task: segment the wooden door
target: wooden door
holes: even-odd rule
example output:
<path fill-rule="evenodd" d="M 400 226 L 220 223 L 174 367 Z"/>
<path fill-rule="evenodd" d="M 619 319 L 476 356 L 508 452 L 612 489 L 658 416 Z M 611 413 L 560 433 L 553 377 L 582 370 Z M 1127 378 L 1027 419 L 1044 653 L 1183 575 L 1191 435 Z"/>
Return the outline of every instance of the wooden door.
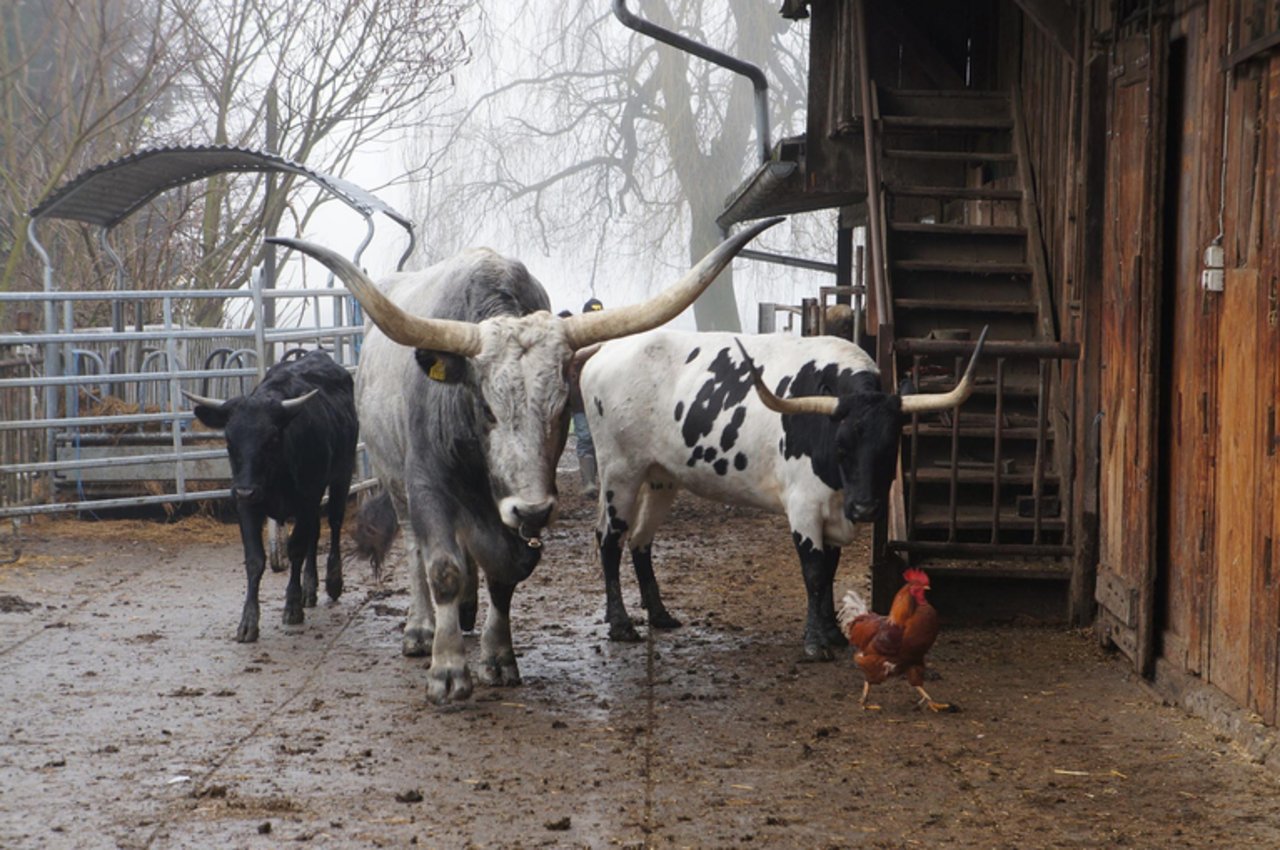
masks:
<path fill-rule="evenodd" d="M 1228 95 L 1224 221 L 1227 272 L 1220 303 L 1217 355 L 1214 564 L 1211 578 L 1208 680 L 1271 723 L 1276 717 L 1277 611 L 1278 582 L 1275 572 L 1277 358 L 1280 344 L 1277 269 L 1278 161 L 1280 134 L 1276 119 L 1280 88 L 1276 60 L 1235 69 Z"/>
<path fill-rule="evenodd" d="M 1161 159 L 1163 144 L 1163 74 L 1151 72 L 1164 66 L 1165 27 L 1157 24 L 1152 31 L 1117 40 L 1111 56 L 1102 284 L 1100 401 L 1103 415 L 1101 448 L 1099 556 L 1096 596 L 1099 603 L 1099 634 L 1123 651 L 1141 672 L 1148 672 L 1153 659 L 1155 468 L 1155 431 L 1158 304 L 1159 298 Z"/>

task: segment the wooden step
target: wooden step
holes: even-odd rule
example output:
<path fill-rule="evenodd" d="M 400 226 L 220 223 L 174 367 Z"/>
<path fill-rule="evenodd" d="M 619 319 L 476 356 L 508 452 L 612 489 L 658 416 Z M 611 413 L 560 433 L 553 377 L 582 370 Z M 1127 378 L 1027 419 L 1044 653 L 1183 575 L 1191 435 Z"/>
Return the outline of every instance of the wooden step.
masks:
<path fill-rule="evenodd" d="M 949 505 L 943 504 L 922 504 L 917 500 L 914 519 L 915 528 L 925 531 L 947 531 L 950 527 Z M 990 504 L 983 506 L 966 504 L 957 506 L 956 517 L 956 529 L 965 531 L 988 530 L 992 527 L 992 513 Z M 1014 507 L 1002 506 L 999 518 L 1000 530 L 1019 531 L 1030 531 L 1035 529 L 1035 518 L 1019 516 Z M 1055 517 L 1042 516 L 1040 520 L 1041 531 L 1058 532 L 1065 530 L 1066 522 L 1061 516 Z"/>
<path fill-rule="evenodd" d="M 1011 118 L 980 117 L 947 117 L 904 115 L 882 115 L 880 120 L 883 132 L 1005 132 L 1012 131 L 1013 123 Z"/>
<path fill-rule="evenodd" d="M 958 429 L 958 435 L 961 439 L 970 438 L 986 438 L 989 442 L 994 443 L 994 425 L 989 423 L 984 425 L 970 425 L 964 424 L 970 417 L 962 414 L 961 423 Z M 922 423 L 915 428 L 916 435 L 922 439 L 938 439 L 949 440 L 953 434 L 951 426 L 934 423 Z M 1000 431 L 1002 441 L 1034 442 L 1038 433 L 1036 427 L 1016 426 L 1006 426 Z M 909 437 L 913 430 L 909 422 L 903 425 L 904 436 Z M 1046 442 L 1053 442 L 1053 429 L 1046 429 Z"/>
<path fill-rule="evenodd" d="M 910 89 L 884 88 L 883 92 L 888 95 L 905 98 L 939 98 L 963 100 L 984 100 L 1003 101 L 1007 104 L 1010 96 L 1008 92 L 1003 90 L 981 89 Z"/>
<path fill-rule="evenodd" d="M 996 563 L 983 559 L 970 563 L 926 564 L 925 568 L 932 579 L 943 578 L 976 578 L 1011 580 L 1070 581 L 1072 574 L 1070 563 L 1057 564 L 1051 561 L 1017 561 Z M 889 548 L 894 548 L 892 541 Z"/>
<path fill-rule="evenodd" d="M 1028 263 L 1007 263 L 960 261 L 926 259 L 928 260 L 901 260 L 890 263 L 894 271 L 908 272 L 940 272 L 957 275 L 985 275 L 1030 276 L 1033 270 Z"/>
<path fill-rule="evenodd" d="M 888 222 L 888 229 L 895 233 L 949 236 L 1009 238 L 1026 238 L 1026 228 L 1018 226 L 981 225 L 954 223 L 907 222 Z"/>
<path fill-rule="evenodd" d="M 1017 189 L 986 187 L 932 186 L 902 185 L 890 184 L 888 190 L 892 195 L 903 197 L 922 197 L 942 199 L 1004 201 L 1013 202 L 1022 200 L 1022 191 Z"/>
<path fill-rule="evenodd" d="M 1016 154 L 1010 153 L 921 150 L 902 148 L 883 149 L 882 154 L 885 158 L 921 160 L 939 162 L 996 164 L 1005 163 L 1014 164 L 1017 160 Z"/>
<path fill-rule="evenodd" d="M 919 484 L 946 484 L 950 482 L 952 470 L 946 467 L 926 467 L 915 470 L 915 479 Z M 994 478 L 992 470 L 961 468 L 956 471 L 958 484 L 993 485 Z M 1034 484 L 1034 470 L 1021 470 L 1008 473 L 1003 473 L 1000 477 L 1001 486 L 1028 486 Z M 1045 470 L 1043 480 L 1046 485 L 1056 486 L 1058 482 L 1058 474 Z M 909 468 L 903 468 L 904 481 L 909 482 L 911 475 Z"/>
<path fill-rule="evenodd" d="M 1006 380 L 1002 390 L 1006 400 L 1015 399 L 1034 399 L 1038 394 L 1038 386 L 1030 382 Z M 942 393 L 954 388 L 956 381 L 952 378 L 939 381 L 931 378 L 926 378 L 921 381 L 918 391 L 922 393 Z M 976 382 L 971 392 L 971 396 L 979 398 L 995 398 L 996 388 L 994 382 Z"/>
<path fill-rule="evenodd" d="M 1036 315 L 1036 306 L 1029 301 L 960 300 L 904 298 L 894 298 L 894 310 L 917 311 L 992 313 L 1000 313 L 1020 315 Z"/>

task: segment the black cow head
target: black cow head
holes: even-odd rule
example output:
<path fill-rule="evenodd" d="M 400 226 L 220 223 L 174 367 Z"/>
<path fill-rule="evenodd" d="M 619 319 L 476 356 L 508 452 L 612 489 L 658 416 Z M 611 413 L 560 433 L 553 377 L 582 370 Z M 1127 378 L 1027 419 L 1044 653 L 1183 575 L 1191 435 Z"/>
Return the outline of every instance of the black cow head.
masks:
<path fill-rule="evenodd" d="M 224 430 L 232 473 L 231 494 L 238 503 L 256 504 L 262 501 L 271 482 L 275 480 L 283 455 L 283 431 L 302 406 L 319 391 L 312 390 L 296 398 L 286 399 L 252 394 L 224 400 L 203 397 L 184 391 L 184 395 L 194 404 L 193 412 L 199 421 L 209 427 Z"/>
<path fill-rule="evenodd" d="M 783 415 L 827 415 L 836 423 L 835 459 L 839 472 L 845 516 L 851 522 L 877 521 L 883 517 L 889 489 L 895 477 L 902 427 L 912 414 L 954 408 L 963 403 L 972 392 L 975 367 L 988 331 L 984 328 L 961 381 L 950 392 L 934 394 L 916 394 L 914 386 L 908 381 L 903 382 L 897 394 L 881 391 L 878 373 L 864 372 L 855 376 L 856 388 L 839 396 L 821 395 L 780 399 L 765 384 L 753 361 L 739 340 L 738 345 L 751 372 L 756 390 L 765 406 Z"/>
<path fill-rule="evenodd" d="M 902 427 L 908 416 L 903 413 L 902 396 L 914 393 L 914 386 L 905 381 L 898 395 L 880 390 L 878 374 L 864 372 L 854 377 L 860 385 L 855 391 L 838 397 L 829 418 L 836 424 L 834 453 L 842 488 L 845 515 L 851 522 L 868 522 L 883 518 L 888 490 L 895 477 Z"/>

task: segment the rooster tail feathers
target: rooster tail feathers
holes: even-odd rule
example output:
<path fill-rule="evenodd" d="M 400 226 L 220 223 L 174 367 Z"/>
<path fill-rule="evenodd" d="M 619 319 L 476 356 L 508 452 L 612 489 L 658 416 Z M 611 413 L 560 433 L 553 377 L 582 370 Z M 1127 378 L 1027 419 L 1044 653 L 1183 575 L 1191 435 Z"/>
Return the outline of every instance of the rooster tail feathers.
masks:
<path fill-rule="evenodd" d="M 845 594 L 838 609 L 837 618 L 842 631 L 847 635 L 851 625 L 855 618 L 867 613 L 869 609 L 867 604 L 860 594 L 853 590 L 848 590 Z"/>

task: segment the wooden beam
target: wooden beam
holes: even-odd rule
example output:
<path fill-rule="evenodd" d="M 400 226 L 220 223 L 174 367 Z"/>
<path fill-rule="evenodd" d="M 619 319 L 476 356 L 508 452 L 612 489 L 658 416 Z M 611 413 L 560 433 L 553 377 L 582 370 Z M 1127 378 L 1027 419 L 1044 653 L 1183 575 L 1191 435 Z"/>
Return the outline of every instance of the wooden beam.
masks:
<path fill-rule="evenodd" d="M 1016 4 L 1026 16 L 1050 41 L 1053 45 L 1063 52 L 1068 60 L 1074 63 L 1076 59 L 1077 29 L 1077 9 L 1075 5 L 1062 2 L 1062 0 L 1015 0 Z"/>

